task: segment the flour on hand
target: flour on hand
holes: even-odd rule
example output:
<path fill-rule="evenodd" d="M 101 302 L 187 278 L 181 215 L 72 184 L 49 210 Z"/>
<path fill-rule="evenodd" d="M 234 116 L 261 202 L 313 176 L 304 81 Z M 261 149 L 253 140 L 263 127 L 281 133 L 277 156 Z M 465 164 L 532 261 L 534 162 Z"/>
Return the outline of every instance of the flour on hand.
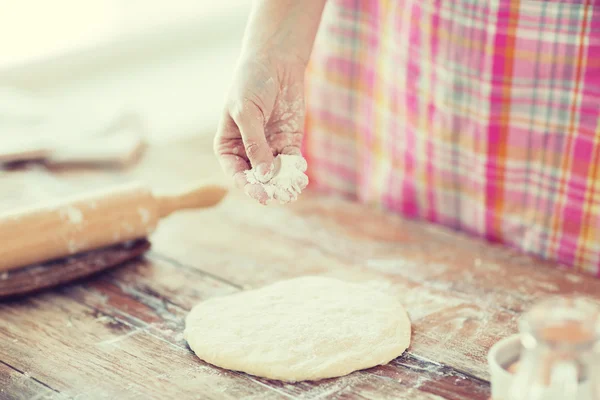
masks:
<path fill-rule="evenodd" d="M 297 200 L 298 196 L 308 183 L 308 178 L 305 172 L 307 168 L 306 160 L 302 156 L 294 155 L 279 154 L 275 157 L 273 165 L 270 171 L 264 176 L 260 175 L 257 170 L 253 168 L 245 172 L 247 180 L 251 184 L 258 184 L 263 188 L 268 197 L 268 202 L 275 200 L 282 204 L 288 203 Z"/>

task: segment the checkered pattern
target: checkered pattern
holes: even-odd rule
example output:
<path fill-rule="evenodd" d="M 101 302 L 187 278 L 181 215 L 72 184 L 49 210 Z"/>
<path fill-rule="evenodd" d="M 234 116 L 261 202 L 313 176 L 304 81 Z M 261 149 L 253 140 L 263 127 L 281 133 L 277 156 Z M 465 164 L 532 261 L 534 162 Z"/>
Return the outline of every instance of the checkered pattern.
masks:
<path fill-rule="evenodd" d="M 307 77 L 307 137 L 305 145 L 312 185 L 319 190 L 344 194 L 407 216 L 423 219 L 485 237 L 596 275 L 600 273 L 600 1 L 585 0 L 329 0 Z"/>

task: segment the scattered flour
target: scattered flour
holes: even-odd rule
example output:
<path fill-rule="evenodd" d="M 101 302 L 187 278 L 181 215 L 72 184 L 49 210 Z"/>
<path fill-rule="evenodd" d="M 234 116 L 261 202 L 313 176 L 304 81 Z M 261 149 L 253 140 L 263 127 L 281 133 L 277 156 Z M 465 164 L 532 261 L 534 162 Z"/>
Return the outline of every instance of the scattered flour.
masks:
<path fill-rule="evenodd" d="M 264 176 L 260 176 L 254 167 L 245 172 L 248 182 L 252 184 L 257 184 L 261 185 L 267 194 L 269 202 L 275 200 L 282 204 L 288 203 L 297 200 L 298 196 L 308 183 L 308 178 L 305 172 L 307 168 L 306 160 L 302 156 L 280 154 L 275 158 L 272 170 Z"/>
<path fill-rule="evenodd" d="M 80 247 L 75 239 L 72 239 L 67 242 L 67 244 L 68 250 L 70 254 L 73 254 L 77 253 L 80 248 Z"/>
<path fill-rule="evenodd" d="M 127 233 L 133 233 L 134 231 L 134 227 L 130 224 L 126 222 L 124 222 L 121 224 L 121 228 Z"/>
<path fill-rule="evenodd" d="M 68 206 L 60 210 L 60 213 L 62 217 L 66 217 L 66 218 L 70 223 L 75 224 L 81 224 L 83 221 L 83 213 L 77 208 L 72 206 Z"/>
<path fill-rule="evenodd" d="M 146 225 L 150 220 L 151 215 L 148 209 L 141 207 L 139 207 L 137 211 L 140 216 L 142 223 Z"/>

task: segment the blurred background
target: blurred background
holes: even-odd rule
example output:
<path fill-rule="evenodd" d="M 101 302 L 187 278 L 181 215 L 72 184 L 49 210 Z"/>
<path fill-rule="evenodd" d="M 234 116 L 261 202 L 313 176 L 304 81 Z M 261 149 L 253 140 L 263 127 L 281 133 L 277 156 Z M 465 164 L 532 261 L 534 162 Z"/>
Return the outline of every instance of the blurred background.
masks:
<path fill-rule="evenodd" d="M 132 112 L 140 116 L 150 141 L 161 141 L 180 136 L 214 133 L 222 104 L 236 61 L 251 0 L 0 0 L 0 144 L 30 135 L 84 135 L 124 112 Z"/>

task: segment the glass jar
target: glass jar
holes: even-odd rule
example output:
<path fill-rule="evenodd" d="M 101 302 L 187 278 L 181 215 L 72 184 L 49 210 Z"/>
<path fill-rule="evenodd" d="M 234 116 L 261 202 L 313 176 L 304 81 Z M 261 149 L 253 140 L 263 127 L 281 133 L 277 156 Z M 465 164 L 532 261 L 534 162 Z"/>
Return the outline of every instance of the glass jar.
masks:
<path fill-rule="evenodd" d="M 509 400 L 600 400 L 600 306 L 590 300 L 579 297 L 566 298 L 562 297 L 553 297 L 536 304 L 520 321 L 519 326 L 521 337 L 521 353 L 518 363 L 508 368 L 515 376 L 509 391 Z"/>

